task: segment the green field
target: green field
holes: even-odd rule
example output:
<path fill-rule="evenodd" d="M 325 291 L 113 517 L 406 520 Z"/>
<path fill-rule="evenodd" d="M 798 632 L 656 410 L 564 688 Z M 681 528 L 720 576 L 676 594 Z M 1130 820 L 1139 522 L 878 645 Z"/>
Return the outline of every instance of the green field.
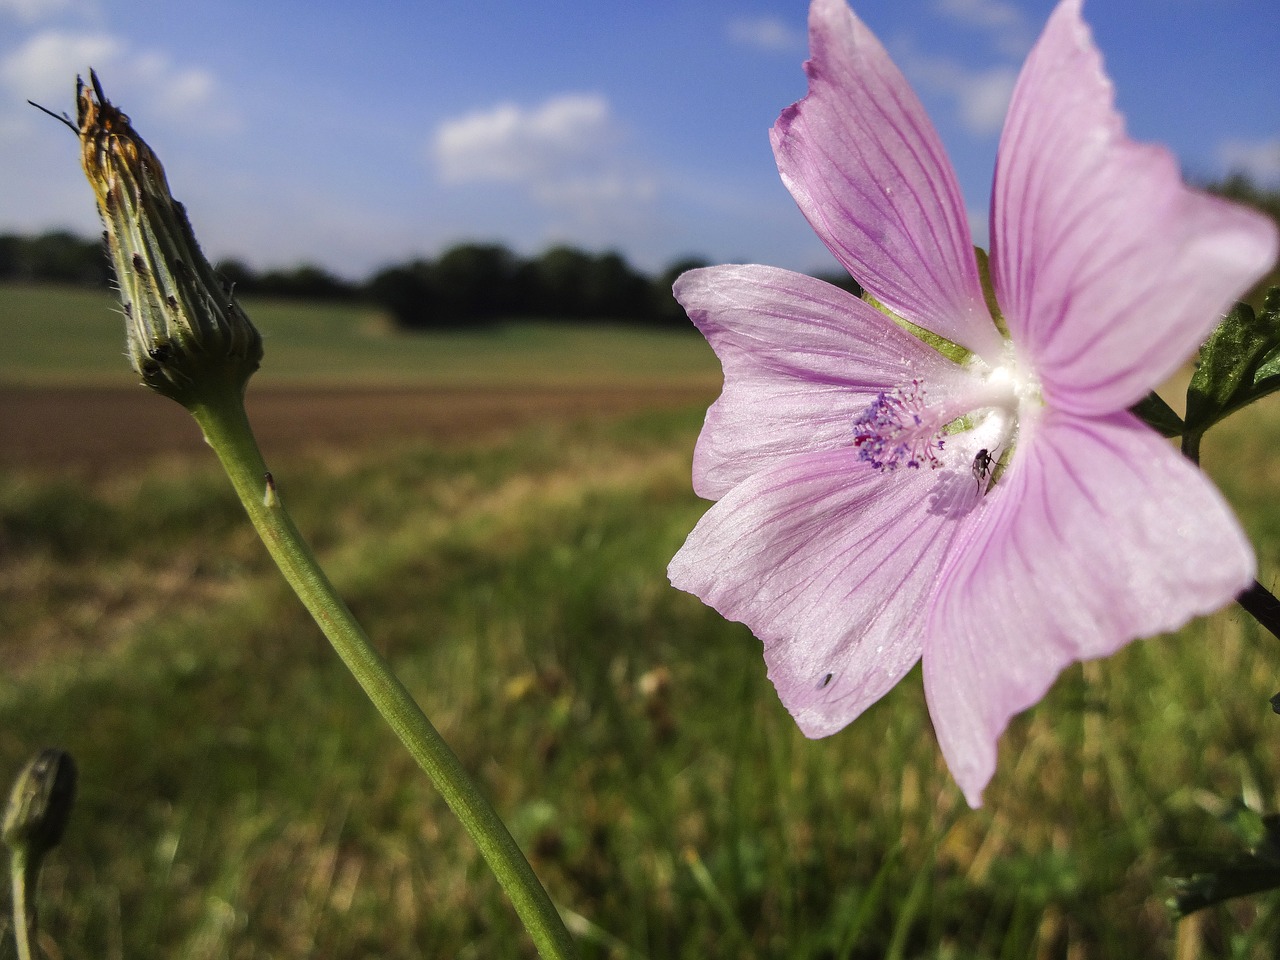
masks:
<path fill-rule="evenodd" d="M 587 383 L 596 384 L 685 382 L 716 377 L 719 368 L 712 352 L 692 329 L 672 331 L 613 324 L 563 324 L 521 321 L 472 332 L 402 334 L 376 307 L 357 304 L 320 304 L 249 300 L 244 305 L 263 335 L 269 361 L 253 381 L 259 386 L 296 383 L 364 386 Z M 121 359 L 124 351 L 124 320 L 110 292 L 39 286 L 0 286 L 0 325 L 6 346 L 0 354 L 0 383 L 22 384 L 131 382 Z"/>
<path fill-rule="evenodd" d="M 1268 898 L 1240 900 L 1175 926 L 1165 909 L 1165 877 L 1194 852 L 1226 846 L 1232 805 L 1275 811 L 1280 780 L 1280 721 L 1266 701 L 1280 686 L 1277 644 L 1236 608 L 1065 674 L 1043 704 L 1013 722 L 982 811 L 965 807 L 938 756 L 916 672 L 847 731 L 815 743 L 802 738 L 767 684 L 757 640 L 666 584 L 665 564 L 706 506 L 689 491 L 690 456 L 702 409 L 531 427 L 512 437 L 448 446 L 373 447 L 361 456 L 296 453 L 271 465 L 297 521 L 366 628 L 498 806 L 581 940 L 583 958 L 1159 958 L 1273 957 L 1280 934 Z M 81 797 L 70 828 L 43 879 L 42 920 L 52 955 L 74 958 L 532 957 L 532 952 L 475 852 L 271 568 L 213 459 L 147 464 L 85 479 L 19 468 L 0 474 L 0 775 L 47 743 L 71 749 L 81 767 Z M 1264 584 L 1273 582 L 1280 558 L 1280 414 L 1263 404 L 1209 435 L 1204 456 L 1258 547 Z M 31 380 L 102 374 L 122 360 L 113 334 L 100 365 L 76 321 L 27 291 L 2 294 L 68 338 Z M 293 341 L 288 377 L 305 374 L 305 325 L 329 315 L 328 342 L 362 340 L 349 310 L 256 310 L 269 332 L 268 365 Z M 479 363 L 438 372 L 484 383 L 491 346 L 515 369 L 539 369 L 514 343 L 527 334 L 558 362 L 577 333 L 549 327 L 474 339 Z M 647 365 L 682 342 L 689 370 L 706 361 L 699 343 L 598 328 L 596 351 Z M 40 355 L 31 323 L 16 324 L 28 358 Z M 343 368 L 332 356 L 316 366 L 325 379 Z M 384 357 L 408 376 L 404 347 Z M 25 379 L 6 352 L 3 380 Z"/>

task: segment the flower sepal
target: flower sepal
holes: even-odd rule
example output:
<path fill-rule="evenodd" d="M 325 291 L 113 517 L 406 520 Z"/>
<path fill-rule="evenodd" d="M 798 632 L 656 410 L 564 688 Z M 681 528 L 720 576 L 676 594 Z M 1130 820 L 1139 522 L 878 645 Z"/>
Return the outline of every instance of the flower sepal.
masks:
<path fill-rule="evenodd" d="M 895 323 L 955 363 L 966 364 L 974 353 L 962 345 L 921 326 L 900 315 L 881 302 L 863 286 L 860 295 L 861 299 L 890 318 Z M 973 250 L 977 265 L 985 303 L 993 323 L 1003 338 L 1008 339 L 1008 328 L 1000 309 L 990 275 L 988 252 L 974 245 Z"/>
<path fill-rule="evenodd" d="M 929 346 L 948 359 L 957 364 L 964 364 L 971 358 L 972 352 L 963 346 L 912 322 L 898 314 L 877 299 L 864 288 L 860 297 L 863 301 L 892 320 L 895 324 Z"/>
<path fill-rule="evenodd" d="M 977 263 L 982 290 L 985 303 L 995 325 L 1005 339 L 1009 339 L 1009 329 L 998 302 L 990 271 L 990 258 L 988 252 L 981 247 L 975 246 L 974 251 Z"/>

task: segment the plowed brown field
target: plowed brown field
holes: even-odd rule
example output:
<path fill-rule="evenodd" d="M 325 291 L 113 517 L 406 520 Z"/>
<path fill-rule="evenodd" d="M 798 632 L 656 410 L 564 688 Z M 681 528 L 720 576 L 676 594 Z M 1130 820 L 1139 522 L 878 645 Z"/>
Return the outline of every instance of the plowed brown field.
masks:
<path fill-rule="evenodd" d="M 273 388 L 249 392 L 248 411 L 266 455 L 417 439 L 450 442 L 484 438 L 539 421 L 564 421 L 710 402 L 715 397 L 716 387 L 524 387 L 508 389 L 427 388 L 379 389 Z M 96 473 L 171 454 L 208 455 L 197 427 L 181 407 L 142 388 L 0 388 L 0 468 L 22 467 Z"/>

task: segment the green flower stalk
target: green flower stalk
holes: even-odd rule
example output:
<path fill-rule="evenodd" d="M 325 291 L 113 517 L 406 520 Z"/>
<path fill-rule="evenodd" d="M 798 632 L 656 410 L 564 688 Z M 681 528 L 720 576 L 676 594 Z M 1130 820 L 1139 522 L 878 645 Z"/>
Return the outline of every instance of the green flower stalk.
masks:
<path fill-rule="evenodd" d="M 127 116 L 106 100 L 96 76 L 91 73 L 91 86 L 77 85 L 77 125 L 85 172 L 94 190 L 127 321 L 129 358 L 145 385 L 181 403 L 192 413 L 221 462 L 256 529 L 283 574 L 363 689 L 464 825 L 507 894 L 543 958 L 572 958 L 574 945 L 560 917 L 510 833 L 458 759 L 372 644 L 334 589 L 289 516 L 259 450 L 244 410 L 244 388 L 262 359 L 262 338 L 200 251 L 182 205 L 172 198 L 160 161 L 132 127 Z"/>

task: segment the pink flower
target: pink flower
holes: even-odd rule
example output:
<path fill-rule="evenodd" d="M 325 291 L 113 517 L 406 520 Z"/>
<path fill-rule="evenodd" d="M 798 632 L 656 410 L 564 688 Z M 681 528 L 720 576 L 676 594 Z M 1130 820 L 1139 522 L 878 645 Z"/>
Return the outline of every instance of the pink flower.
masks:
<path fill-rule="evenodd" d="M 1179 367 L 1234 300 L 1275 262 L 1276 229 L 1262 216 L 1184 187 L 1168 151 L 1128 140 L 1077 0 L 1061 0 L 1021 72 L 1000 143 L 991 210 L 991 277 L 1009 338 L 1002 337 L 987 308 L 955 174 L 922 107 L 878 41 L 840 0 L 813 0 L 808 96 L 783 112 L 771 135 L 781 176 L 819 236 L 866 290 L 896 315 L 965 349 L 949 359 L 872 305 L 809 277 L 760 265 L 691 270 L 676 282 L 676 295 L 723 362 L 725 389 L 708 413 L 694 456 L 694 490 L 715 502 L 670 564 L 670 581 L 756 633 L 781 700 L 808 737 L 826 736 L 849 724 L 922 660 L 926 697 L 943 755 L 970 804 L 977 807 L 996 766 L 996 743 L 1012 716 L 1039 701 L 1066 665 L 1111 654 L 1134 638 L 1169 631 L 1232 600 L 1254 578 L 1254 555 L 1226 503 L 1199 471 L 1126 410 Z"/>

